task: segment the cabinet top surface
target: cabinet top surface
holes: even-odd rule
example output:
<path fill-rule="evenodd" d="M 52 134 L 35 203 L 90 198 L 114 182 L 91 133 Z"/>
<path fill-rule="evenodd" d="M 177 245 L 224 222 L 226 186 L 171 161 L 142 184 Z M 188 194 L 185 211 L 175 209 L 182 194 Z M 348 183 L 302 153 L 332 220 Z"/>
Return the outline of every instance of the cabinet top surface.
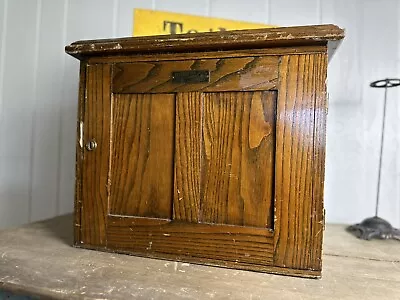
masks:
<path fill-rule="evenodd" d="M 344 37 L 344 30 L 335 25 L 317 25 L 313 26 L 284 27 L 243 30 L 228 31 L 204 33 L 195 33 L 175 35 L 165 35 L 92 40 L 84 40 L 75 42 L 65 47 L 65 51 L 69 54 L 79 59 L 84 59 L 93 56 L 103 56 L 136 54 L 176 52 L 212 51 L 267 48 L 274 47 L 284 47 L 314 45 L 325 45 L 329 42 L 334 44 L 329 48 L 336 48 L 336 44 Z"/>

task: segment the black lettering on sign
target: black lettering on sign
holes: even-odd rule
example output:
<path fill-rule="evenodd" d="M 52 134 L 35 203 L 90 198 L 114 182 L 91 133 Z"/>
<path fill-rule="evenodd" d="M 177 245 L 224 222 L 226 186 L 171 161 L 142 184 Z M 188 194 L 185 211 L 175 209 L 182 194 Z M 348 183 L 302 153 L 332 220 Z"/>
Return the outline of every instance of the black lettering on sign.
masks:
<path fill-rule="evenodd" d="M 183 33 L 184 26 L 183 23 L 173 21 L 169 21 L 165 20 L 163 23 L 163 30 L 169 32 L 169 34 L 176 34 Z M 198 30 L 194 29 L 191 29 L 186 32 L 188 33 L 198 33 Z M 219 27 L 218 26 L 217 31 L 226 31 L 227 29 L 223 27 Z M 215 31 L 211 28 L 208 30 L 211 32 Z"/>
<path fill-rule="evenodd" d="M 182 33 L 183 29 L 183 23 L 176 22 L 170 21 L 164 21 L 163 24 L 163 29 L 165 32 L 168 26 L 169 32 L 171 34 L 173 34 Z M 179 29 L 179 32 L 176 30 Z"/>

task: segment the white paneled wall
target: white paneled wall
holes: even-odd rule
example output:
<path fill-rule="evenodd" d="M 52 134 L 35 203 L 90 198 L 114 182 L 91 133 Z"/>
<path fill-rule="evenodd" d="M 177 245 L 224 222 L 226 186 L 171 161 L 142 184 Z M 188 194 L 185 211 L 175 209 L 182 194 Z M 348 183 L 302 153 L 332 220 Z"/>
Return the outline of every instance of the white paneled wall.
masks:
<path fill-rule="evenodd" d="M 268 15 L 268 11 L 269 1 L 259 0 L 246 1 L 238 0 L 214 0 L 210 2 L 210 16 L 215 17 L 245 21 L 260 23 L 269 23 Z"/>
<path fill-rule="evenodd" d="M 385 77 L 393 78 L 400 77 L 398 56 L 400 43 L 393 43 L 393 37 L 400 37 L 398 19 L 400 8 L 400 2 L 387 0 L 378 2 L 368 1 L 363 6 L 362 25 L 364 29 L 361 41 L 362 73 L 364 82 L 368 82 Z M 400 199 L 399 187 L 400 171 L 397 167 L 397 162 L 400 158 L 400 124 L 396 111 L 400 110 L 399 90 L 391 88 L 388 92 L 388 102 L 387 125 L 385 133 L 382 180 L 384 184 L 381 192 L 382 206 L 380 212 L 388 218 L 399 223 Z M 377 170 L 379 151 L 380 128 L 383 114 L 383 104 L 384 91 L 380 89 L 372 89 L 364 84 L 362 93 L 363 123 L 362 130 L 364 134 L 363 149 L 364 156 L 363 163 L 365 167 L 366 180 L 365 185 L 367 198 L 376 193 L 375 183 L 377 179 Z M 370 22 L 374 18 L 376 22 Z"/>
<path fill-rule="evenodd" d="M 269 4 L 270 10 L 269 8 L 270 23 L 276 25 L 282 26 L 303 25 L 309 25 L 318 24 L 321 22 L 320 15 L 320 3 L 327 0 L 302 0 L 298 1 L 294 0 L 272 0 Z M 333 2 L 333 0 L 328 0 Z"/>
<path fill-rule="evenodd" d="M 31 161 L 30 170 L 31 190 L 30 199 L 31 205 L 30 218 L 34 220 L 46 218 L 52 216 L 59 211 L 59 202 L 51 199 L 57 199 L 60 185 L 59 179 L 60 161 L 60 101 L 63 91 L 63 74 L 60 70 L 64 70 L 64 56 L 60 49 L 64 42 L 64 5 L 62 1 L 43 0 L 38 3 L 38 15 L 37 22 L 39 29 L 36 36 L 37 42 L 33 43 L 36 57 L 35 90 L 33 97 L 34 101 L 32 126 L 31 128 L 32 136 Z M 17 126 L 14 134 L 18 136 Z M 4 101 L 12 101 L 11 97 Z"/>
<path fill-rule="evenodd" d="M 169 1 L 161 0 L 154 0 L 154 8 L 159 10 L 175 12 L 180 13 L 187 13 L 199 15 L 207 15 L 209 8 L 208 1 L 206 0 L 187 1 L 177 0 L 167 0 Z"/>
<path fill-rule="evenodd" d="M 1 103 L 0 138 L 0 215 L 1 223 L 8 224 L 14 224 L 18 222 L 26 222 L 30 216 L 32 203 L 31 198 L 32 190 L 31 185 L 33 157 L 32 158 L 33 142 L 32 129 L 36 98 L 36 75 L 38 70 L 37 53 L 38 20 L 41 12 L 39 2 L 35 1 L 14 0 L 5 2 L 4 17 L 6 21 L 3 26 L 1 41 L 3 41 L 1 57 L 4 57 L 1 68 L 2 78 Z M 29 34 L 26 34 L 26 28 L 20 24 L 29 24 Z M 26 8 L 21 10 L 21 6 Z"/>
<path fill-rule="evenodd" d="M 380 131 L 382 118 L 383 90 L 369 88 L 369 82 L 386 77 L 399 77 L 400 42 L 400 3 L 395 0 L 246 0 L 200 0 L 194 1 L 172 0 L 0 0 L 0 227 L 13 226 L 54 216 L 72 211 L 74 193 L 75 123 L 77 104 L 78 74 L 78 61 L 64 54 L 64 46 L 78 39 L 87 39 L 128 36 L 132 33 L 133 8 L 147 8 L 279 25 L 300 25 L 326 23 L 335 23 L 346 29 L 347 37 L 331 62 L 329 72 L 330 106 L 328 120 L 328 141 L 325 201 L 328 222 L 354 223 L 374 214 Z M 386 137 L 383 166 L 380 215 L 400 227 L 400 92 L 393 88 L 389 93 Z"/>

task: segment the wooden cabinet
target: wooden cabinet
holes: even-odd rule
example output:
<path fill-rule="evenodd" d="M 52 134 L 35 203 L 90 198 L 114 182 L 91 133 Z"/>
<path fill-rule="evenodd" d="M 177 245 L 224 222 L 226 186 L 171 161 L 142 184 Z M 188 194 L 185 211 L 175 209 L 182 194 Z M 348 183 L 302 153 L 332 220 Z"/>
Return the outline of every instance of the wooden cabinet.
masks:
<path fill-rule="evenodd" d="M 321 252 L 324 221 L 323 206 L 326 106 L 326 72 L 329 46 L 334 47 L 343 36 L 343 31 L 332 25 L 283 28 L 172 36 L 145 37 L 75 42 L 66 48 L 67 53 L 81 59 L 77 147 L 75 221 L 75 245 L 80 247 L 242 269 L 303 276 L 318 277 L 321 271 Z"/>

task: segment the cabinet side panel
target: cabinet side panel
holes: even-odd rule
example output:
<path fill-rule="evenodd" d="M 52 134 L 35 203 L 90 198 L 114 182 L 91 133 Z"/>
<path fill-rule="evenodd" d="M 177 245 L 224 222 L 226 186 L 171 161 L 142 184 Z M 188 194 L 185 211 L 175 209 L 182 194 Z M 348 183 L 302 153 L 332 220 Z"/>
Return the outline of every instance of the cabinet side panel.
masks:
<path fill-rule="evenodd" d="M 323 55 L 319 55 L 315 65 L 316 89 L 315 114 L 314 141 L 313 175 L 313 196 L 312 213 L 312 227 L 311 235 L 312 239 L 312 250 L 307 263 L 311 268 L 318 270 L 322 269 L 322 233 L 324 229 L 325 217 L 323 213 L 324 207 L 324 189 L 325 167 L 326 132 L 327 110 L 326 73 L 327 75 L 327 56 Z"/>
<path fill-rule="evenodd" d="M 202 113 L 202 104 L 203 98 L 202 94 L 195 92 L 189 93 L 178 93 L 176 99 L 176 119 L 175 172 L 174 205 L 173 214 L 175 220 L 180 220 L 190 222 L 199 222 L 200 193 L 201 159 Z"/>
<path fill-rule="evenodd" d="M 99 64 L 97 65 L 89 65 L 87 68 L 86 85 L 87 89 L 86 93 L 84 119 L 84 138 L 79 141 L 82 147 L 89 141 L 94 140 L 97 144 L 97 148 L 92 151 L 84 150 L 82 169 L 82 185 L 81 238 L 80 243 L 98 247 L 102 247 L 106 245 L 106 221 L 108 193 L 109 148 L 110 138 L 110 120 L 111 98 L 110 89 L 111 69 L 109 65 L 105 64 Z"/>
<path fill-rule="evenodd" d="M 277 115 L 277 130 L 275 200 L 275 253 L 274 262 L 276 266 L 291 268 L 320 270 L 320 265 L 315 263 L 320 257 L 322 251 L 315 249 L 321 247 L 322 235 L 322 225 L 317 223 L 322 217 L 323 213 L 321 196 L 315 198 L 314 186 L 322 183 L 314 183 L 316 165 L 321 164 L 321 158 L 316 159 L 314 148 L 314 134 L 324 134 L 324 132 L 314 132 L 316 119 L 319 113 L 314 113 L 316 99 L 324 98 L 325 70 L 326 54 L 311 55 L 283 56 L 280 67 L 279 91 Z M 324 148 L 323 140 L 319 140 L 319 147 Z M 325 120 L 317 120 L 317 122 L 325 122 Z M 323 131 L 325 127 L 319 124 Z"/>
<path fill-rule="evenodd" d="M 232 93 L 205 93 L 204 108 L 204 138 L 203 185 L 203 193 L 201 203 L 202 222 L 268 228 L 272 228 L 272 216 L 274 169 L 275 135 L 276 92 L 236 92 Z"/>
<path fill-rule="evenodd" d="M 120 215 L 170 219 L 172 214 L 174 149 L 175 107 L 175 96 L 171 94 L 158 95 L 154 94 L 113 94 L 112 131 L 111 175 L 110 214 Z"/>
<path fill-rule="evenodd" d="M 83 142 L 83 127 L 84 115 L 85 111 L 84 108 L 85 102 L 86 80 L 86 75 L 87 63 L 83 61 L 80 64 L 80 76 L 78 106 L 77 122 L 76 145 L 76 171 L 75 192 L 74 215 L 74 244 L 79 244 L 81 237 L 81 216 L 82 194 L 82 167 L 84 151 Z"/>

